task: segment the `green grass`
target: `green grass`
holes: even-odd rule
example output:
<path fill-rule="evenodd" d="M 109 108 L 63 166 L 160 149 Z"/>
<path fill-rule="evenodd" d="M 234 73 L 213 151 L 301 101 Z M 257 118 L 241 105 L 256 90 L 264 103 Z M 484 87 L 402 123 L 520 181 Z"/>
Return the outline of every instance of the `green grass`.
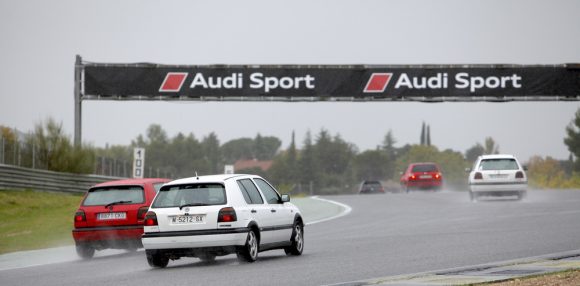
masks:
<path fill-rule="evenodd" d="M 52 193 L 27 190 L 0 190 L 0 254 L 17 251 L 39 249 L 43 248 L 70 245 L 74 243 L 71 232 L 73 228 L 73 220 L 74 214 L 82 198 L 82 194 Z"/>

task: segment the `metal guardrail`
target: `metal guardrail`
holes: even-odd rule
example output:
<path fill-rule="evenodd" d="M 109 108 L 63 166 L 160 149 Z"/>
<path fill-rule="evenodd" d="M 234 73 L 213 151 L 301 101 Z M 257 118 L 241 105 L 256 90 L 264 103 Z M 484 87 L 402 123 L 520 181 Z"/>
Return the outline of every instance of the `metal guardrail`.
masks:
<path fill-rule="evenodd" d="M 103 182 L 123 178 L 117 177 L 65 173 L 43 170 L 25 168 L 9 165 L 0 164 L 0 189 L 31 189 L 41 191 L 70 192 L 73 193 L 82 193 L 86 192 L 88 188 L 96 184 Z"/>

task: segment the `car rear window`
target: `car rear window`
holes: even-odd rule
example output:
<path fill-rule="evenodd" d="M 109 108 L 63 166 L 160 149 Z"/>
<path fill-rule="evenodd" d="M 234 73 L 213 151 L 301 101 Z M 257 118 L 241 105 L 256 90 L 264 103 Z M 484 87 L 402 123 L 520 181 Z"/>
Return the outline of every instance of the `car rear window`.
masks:
<path fill-rule="evenodd" d="M 153 184 L 153 186 L 154 188 L 156 193 L 158 193 L 160 189 L 164 184 L 165 183 L 157 183 Z"/>
<path fill-rule="evenodd" d="M 179 207 L 187 204 L 204 206 L 205 205 L 221 205 L 226 204 L 226 199 L 225 188 L 222 184 L 216 183 L 205 183 L 203 184 L 192 184 L 172 186 L 165 186 L 161 188 L 152 205 L 152 207 L 160 208 L 171 207 Z"/>
<path fill-rule="evenodd" d="M 134 204 L 145 203 L 143 188 L 139 186 L 118 186 L 114 187 L 106 187 L 90 189 L 83 203 L 83 206 L 96 206 L 105 205 L 116 202 L 123 202 L 127 204 Z"/>
<path fill-rule="evenodd" d="M 436 165 L 432 164 L 422 164 L 418 165 L 414 165 L 412 168 L 412 172 L 436 172 L 438 171 Z"/>
<path fill-rule="evenodd" d="M 486 170 L 518 170 L 519 168 L 517 163 L 515 159 L 505 158 L 507 159 L 485 159 L 481 161 L 479 166 L 479 170 L 485 171 Z"/>
<path fill-rule="evenodd" d="M 382 186 L 380 182 L 376 181 L 367 181 L 363 183 L 363 188 L 375 188 L 380 187 Z"/>

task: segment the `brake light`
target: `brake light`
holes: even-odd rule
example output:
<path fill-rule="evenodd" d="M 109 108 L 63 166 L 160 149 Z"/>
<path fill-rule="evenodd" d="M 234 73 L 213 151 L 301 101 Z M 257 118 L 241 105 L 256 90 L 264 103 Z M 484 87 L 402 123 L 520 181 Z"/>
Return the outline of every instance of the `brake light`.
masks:
<path fill-rule="evenodd" d="M 158 224 L 157 217 L 155 213 L 151 211 L 148 211 L 145 216 L 144 226 L 157 226 Z"/>
<path fill-rule="evenodd" d="M 416 178 L 416 176 L 415 175 L 411 175 L 410 177 L 409 175 L 409 180 L 415 180 Z"/>
<path fill-rule="evenodd" d="M 438 173 L 436 174 L 435 174 L 434 178 L 438 180 L 441 179 L 441 175 Z"/>
<path fill-rule="evenodd" d="M 522 171 L 517 171 L 519 172 L 516 172 L 515 178 L 518 179 L 523 179 L 524 177 L 524 175 Z"/>
<path fill-rule="evenodd" d="M 474 179 L 483 179 L 482 173 L 478 172 L 477 171 L 474 175 Z"/>
<path fill-rule="evenodd" d="M 78 210 L 75 214 L 75 219 L 74 217 L 75 222 L 85 222 L 86 220 L 86 216 L 84 211 L 82 210 Z"/>
<path fill-rule="evenodd" d="M 149 207 L 147 206 L 143 206 L 138 209 L 137 218 L 138 220 L 142 220 L 144 219 L 146 214 L 147 214 Z"/>
<path fill-rule="evenodd" d="M 235 211 L 234 208 L 231 207 L 221 208 L 218 214 L 218 223 L 221 222 L 232 222 L 237 221 L 237 216 Z"/>

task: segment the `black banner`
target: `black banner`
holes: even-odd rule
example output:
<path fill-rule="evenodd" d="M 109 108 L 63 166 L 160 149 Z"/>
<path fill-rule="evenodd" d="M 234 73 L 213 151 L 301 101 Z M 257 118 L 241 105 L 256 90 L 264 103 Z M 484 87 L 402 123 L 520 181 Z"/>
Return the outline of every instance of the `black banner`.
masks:
<path fill-rule="evenodd" d="M 502 100 L 513 98 L 556 97 L 563 99 L 577 100 L 580 95 L 580 64 L 550 66 L 494 65 L 461 66 L 457 65 L 437 66 L 306 66 L 169 66 L 149 64 L 83 64 L 84 80 L 83 99 L 129 99 L 140 97 L 171 100 L 189 98 L 194 99 L 243 100 L 243 98 L 269 100 L 311 98 L 315 100 L 342 99 L 359 100 L 401 100 L 417 98 L 425 100 L 454 98 L 461 100 L 477 100 L 481 98 L 497 97 Z"/>

